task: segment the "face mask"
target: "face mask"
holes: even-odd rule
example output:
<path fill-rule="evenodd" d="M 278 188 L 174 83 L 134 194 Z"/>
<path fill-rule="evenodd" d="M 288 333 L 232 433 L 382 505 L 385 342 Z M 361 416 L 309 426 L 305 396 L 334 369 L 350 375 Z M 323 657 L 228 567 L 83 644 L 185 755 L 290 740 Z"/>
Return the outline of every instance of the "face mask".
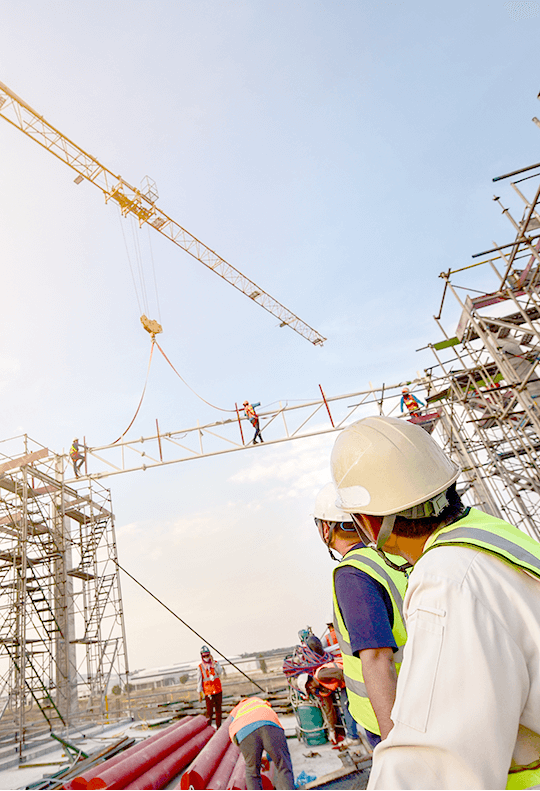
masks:
<path fill-rule="evenodd" d="M 208 664 L 211 663 L 211 656 L 206 657 L 204 656 L 200 658 L 202 658 L 203 662 Z"/>

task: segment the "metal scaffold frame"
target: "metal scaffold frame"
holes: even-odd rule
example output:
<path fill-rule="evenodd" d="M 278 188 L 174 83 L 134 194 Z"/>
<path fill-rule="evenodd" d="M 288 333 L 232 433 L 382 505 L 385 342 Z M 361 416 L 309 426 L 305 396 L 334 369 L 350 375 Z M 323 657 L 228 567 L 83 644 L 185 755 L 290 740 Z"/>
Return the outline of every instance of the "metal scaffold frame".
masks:
<path fill-rule="evenodd" d="M 25 435 L 0 443 L 0 739 L 15 738 L 20 756 L 29 739 L 45 729 L 66 733 L 87 720 L 98 721 L 107 718 L 107 691 L 112 682 L 127 686 L 128 669 L 124 623 L 110 492 L 97 482 L 85 479 L 75 486 L 66 484 L 64 477 L 64 460 Z"/>
<path fill-rule="evenodd" d="M 530 233 L 540 226 L 538 207 L 540 186 L 529 200 L 513 182 L 512 187 L 525 206 L 521 221 L 517 222 L 498 196 L 494 199 L 517 233 L 514 242 L 485 251 L 480 262 L 440 274 L 445 283 L 440 312 L 434 317 L 446 340 L 431 345 L 437 364 L 426 371 L 424 383 L 428 393 L 428 405 L 437 409 L 441 417 L 435 429 L 441 444 L 462 465 L 469 502 L 516 525 L 535 538 L 540 539 L 540 374 L 538 366 L 540 347 L 540 238 Z M 447 293 L 452 294 L 461 308 L 461 317 L 454 332 L 446 332 L 441 317 Z M 470 296 L 476 290 L 467 284 L 467 276 L 488 270 L 494 289 L 481 295 Z"/>

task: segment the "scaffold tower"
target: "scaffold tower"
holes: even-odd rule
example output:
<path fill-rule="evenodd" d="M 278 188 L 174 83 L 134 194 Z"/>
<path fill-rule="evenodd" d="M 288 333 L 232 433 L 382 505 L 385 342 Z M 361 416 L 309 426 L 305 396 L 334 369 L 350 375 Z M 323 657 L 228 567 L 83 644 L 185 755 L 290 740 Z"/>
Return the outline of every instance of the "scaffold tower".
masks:
<path fill-rule="evenodd" d="M 462 465 L 469 500 L 482 509 L 511 522 L 535 538 L 540 539 L 540 370 L 538 366 L 540 347 L 540 242 L 539 186 L 531 200 L 512 182 L 512 187 L 524 205 L 523 217 L 517 222 L 497 195 L 495 200 L 516 231 L 514 241 L 479 254 L 480 262 L 440 274 L 445 283 L 440 312 L 435 318 L 445 339 L 431 345 L 437 361 L 427 372 L 423 383 L 428 393 L 427 405 L 440 415 L 436 428 L 438 438 L 446 449 Z M 457 326 L 451 331 L 445 330 L 441 317 L 445 299 L 449 293 L 458 301 L 462 313 Z M 482 293 L 470 286 L 471 276 L 480 274 L 492 289 Z"/>
<path fill-rule="evenodd" d="M 112 683 L 127 687 L 128 666 L 113 516 L 110 492 L 97 482 L 86 479 L 67 485 L 65 479 L 66 456 L 58 456 L 25 435 L 0 443 L 0 739 L 14 738 L 20 755 L 29 738 L 44 730 L 64 733 L 88 720 L 98 722 L 107 716 L 107 693 Z"/>

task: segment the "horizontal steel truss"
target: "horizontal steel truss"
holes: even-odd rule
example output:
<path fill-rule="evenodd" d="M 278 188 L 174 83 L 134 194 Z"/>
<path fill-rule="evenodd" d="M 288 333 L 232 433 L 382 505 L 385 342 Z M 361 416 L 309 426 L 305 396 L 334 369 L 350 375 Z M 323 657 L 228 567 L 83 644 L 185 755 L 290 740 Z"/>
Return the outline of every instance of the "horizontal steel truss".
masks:
<path fill-rule="evenodd" d="M 0 81 L 0 116 L 36 142 L 74 170 L 79 175 L 75 180 L 78 184 L 85 179 L 99 188 L 107 201 L 112 200 L 119 206 L 123 216 L 134 215 L 141 226 L 146 223 L 277 318 L 282 326 L 288 326 L 315 345 L 322 345 L 326 339 L 220 256 L 191 234 L 155 205 L 154 201 L 156 196 L 152 191 L 143 193 L 111 171 L 55 128 Z"/>
<path fill-rule="evenodd" d="M 90 479 L 95 479 L 213 456 L 248 450 L 256 452 L 262 447 L 339 431 L 354 418 L 358 419 L 365 414 L 382 411 L 382 404 L 393 396 L 394 402 L 390 409 L 395 412 L 397 393 L 402 383 L 330 397 L 323 396 L 318 399 L 297 404 L 280 404 L 278 408 L 259 412 L 260 424 L 265 444 L 254 446 L 251 441 L 254 430 L 245 417 L 239 415 L 225 420 L 173 431 L 166 431 L 108 445 L 87 448 L 86 468 L 81 469 Z M 68 458 L 64 456 L 64 465 L 68 465 Z"/>

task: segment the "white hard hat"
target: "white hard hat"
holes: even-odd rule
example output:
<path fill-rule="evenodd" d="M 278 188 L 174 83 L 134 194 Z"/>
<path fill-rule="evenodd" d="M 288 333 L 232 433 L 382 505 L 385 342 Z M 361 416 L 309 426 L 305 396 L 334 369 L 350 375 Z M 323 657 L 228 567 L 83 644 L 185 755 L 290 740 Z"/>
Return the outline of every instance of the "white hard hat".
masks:
<path fill-rule="evenodd" d="M 310 679 L 310 675 L 306 673 L 302 673 L 297 677 L 296 682 L 298 690 L 303 694 L 307 696 L 309 695 L 306 688 L 307 683 Z"/>
<path fill-rule="evenodd" d="M 460 468 L 450 460 L 431 436 L 421 428 L 405 420 L 374 415 L 356 422 L 342 431 L 335 442 L 331 457 L 331 472 L 338 491 L 338 506 L 347 512 L 381 516 L 401 514 L 412 519 L 430 515 L 429 509 L 414 509 L 415 506 L 435 500 L 431 513 L 438 514 L 436 496 L 446 491 L 459 477 Z"/>
<path fill-rule="evenodd" d="M 352 522 L 352 517 L 340 509 L 336 505 L 337 493 L 336 488 L 333 482 L 330 482 L 321 489 L 316 498 L 313 515 L 315 518 L 323 520 L 327 522 Z"/>

